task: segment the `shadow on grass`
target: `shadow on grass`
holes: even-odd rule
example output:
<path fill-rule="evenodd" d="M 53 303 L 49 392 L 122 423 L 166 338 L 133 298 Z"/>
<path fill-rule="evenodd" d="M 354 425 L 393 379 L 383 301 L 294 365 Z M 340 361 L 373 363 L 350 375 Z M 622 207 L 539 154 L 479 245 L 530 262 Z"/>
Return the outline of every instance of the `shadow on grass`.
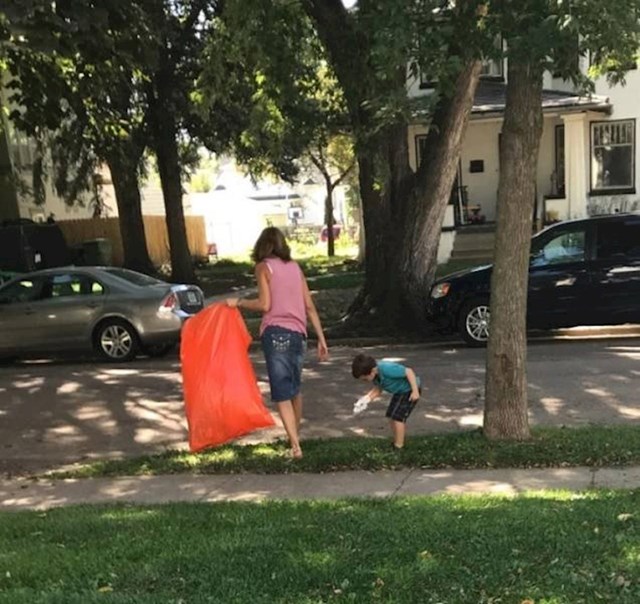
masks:
<path fill-rule="evenodd" d="M 272 603 L 367 602 L 474 604 L 488 602 L 566 604 L 589 603 L 598 601 L 635 604 L 640 600 L 640 524 L 636 513 L 640 506 L 640 492 L 592 492 L 585 494 L 552 493 L 523 496 L 513 499 L 482 497 L 454 498 L 450 497 L 324 502 L 274 502 L 259 504 L 182 504 L 152 507 L 119 506 L 63 509 L 42 513 L 0 514 L 0 540 L 3 544 L 0 601 L 17 603 L 75 603 L 112 602 L 143 603 L 191 601 Z"/>
<path fill-rule="evenodd" d="M 47 476 L 58 478 L 80 478 L 106 476 L 161 475 L 179 473 L 212 474 L 252 473 L 277 474 L 296 472 L 309 472 L 318 473 L 335 471 L 396 469 L 407 467 L 428 469 L 531 468 L 578 466 L 597 467 L 640 464 L 640 427 L 619 426 L 615 427 L 589 427 L 573 429 L 553 428 L 535 429 L 532 440 L 525 442 L 489 442 L 480 431 L 413 437 L 402 452 L 394 451 L 387 439 L 371 438 L 342 438 L 309 440 L 304 442 L 304 459 L 292 461 L 288 456 L 288 446 L 282 441 L 252 445 L 229 445 L 195 454 L 182 451 L 171 451 L 158 455 L 134 458 L 93 462 L 73 470 L 53 473 Z"/>

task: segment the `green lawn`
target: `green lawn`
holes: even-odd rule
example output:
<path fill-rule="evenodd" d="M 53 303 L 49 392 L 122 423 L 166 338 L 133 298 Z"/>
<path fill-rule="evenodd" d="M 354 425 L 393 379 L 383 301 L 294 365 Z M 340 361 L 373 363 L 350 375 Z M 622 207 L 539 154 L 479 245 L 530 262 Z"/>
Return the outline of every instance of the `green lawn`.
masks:
<path fill-rule="evenodd" d="M 331 258 L 324 256 L 311 256 L 298 260 L 305 274 L 313 283 L 313 289 L 327 289 L 359 287 L 363 281 L 356 264 L 350 257 L 338 256 Z M 253 263 L 246 261 L 223 260 L 219 262 L 199 268 L 197 272 L 201 287 L 207 296 L 222 294 L 243 288 L 255 286 Z M 317 277 L 326 277 L 335 276 L 334 282 L 329 278 L 313 280 Z"/>
<path fill-rule="evenodd" d="M 372 470 L 407 467 L 430 468 L 515 468 L 581 466 L 601 467 L 606 466 L 640 464 L 640 427 L 628 426 L 605 427 L 593 426 L 573 429 L 555 428 L 534 428 L 532 440 L 525 442 L 488 442 L 479 431 L 409 437 L 405 451 L 395 452 L 387 439 L 358 437 L 303 441 L 304 459 L 293 461 L 287 457 L 287 445 L 283 442 L 269 444 L 225 446 L 198 454 L 176 451 L 146 457 L 93 462 L 72 471 L 53 474 L 58 477 L 84 477 L 186 473 L 218 474 L 247 473 L 320 472 L 363 469 Z"/>
<path fill-rule="evenodd" d="M 640 601 L 640 492 L 592 492 L 581 494 L 551 492 L 521 496 L 514 499 L 494 497 L 450 497 L 322 502 L 271 502 L 260 504 L 188 504 L 142 507 L 113 506 L 59 509 L 45 513 L 0 513 L 0 604 L 160 604 L 171 603 L 262 604 L 315 604 L 335 602 L 415 604 L 591 604 L 599 602 L 634 604 Z"/>
<path fill-rule="evenodd" d="M 310 256 L 299 261 L 309 281 L 311 288 L 315 290 L 359 288 L 364 282 L 364 273 L 358 267 L 354 260 L 345 256 L 337 256 L 330 258 L 323 256 Z M 207 296 L 223 294 L 238 289 L 254 286 L 253 266 L 251 262 L 242 261 L 223 260 L 217 263 L 197 269 L 201 287 Z M 451 262 L 438 266 L 436 276 L 439 277 L 474 266 L 476 262 L 462 260 Z"/>

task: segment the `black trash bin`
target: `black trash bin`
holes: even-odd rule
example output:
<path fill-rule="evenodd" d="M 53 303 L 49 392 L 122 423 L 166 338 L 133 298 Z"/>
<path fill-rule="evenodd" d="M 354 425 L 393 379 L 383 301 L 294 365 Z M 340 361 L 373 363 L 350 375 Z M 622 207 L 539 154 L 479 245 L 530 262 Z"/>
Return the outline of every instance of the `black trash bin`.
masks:
<path fill-rule="evenodd" d="M 112 244 L 110 240 L 105 238 L 98 238 L 100 239 L 91 240 L 83 242 L 82 247 L 82 261 L 85 266 L 111 266 L 113 262 L 113 257 Z"/>

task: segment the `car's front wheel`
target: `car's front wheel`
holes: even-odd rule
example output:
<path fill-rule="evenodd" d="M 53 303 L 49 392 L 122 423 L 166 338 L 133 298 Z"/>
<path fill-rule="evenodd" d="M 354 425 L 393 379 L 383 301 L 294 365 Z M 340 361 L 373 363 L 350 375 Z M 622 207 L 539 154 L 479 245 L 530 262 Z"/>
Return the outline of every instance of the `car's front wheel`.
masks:
<path fill-rule="evenodd" d="M 97 351 L 105 360 L 113 362 L 127 362 L 133 360 L 136 356 L 139 350 L 139 343 L 137 334 L 135 330 L 130 324 L 125 321 L 117 319 L 109 319 L 100 324 L 96 330 L 94 340 L 94 344 Z"/>
<path fill-rule="evenodd" d="M 467 344 L 474 347 L 486 346 L 489 337 L 490 317 L 490 310 L 487 300 L 475 300 L 465 304 L 461 311 L 459 321 L 459 330 L 462 337 Z"/>

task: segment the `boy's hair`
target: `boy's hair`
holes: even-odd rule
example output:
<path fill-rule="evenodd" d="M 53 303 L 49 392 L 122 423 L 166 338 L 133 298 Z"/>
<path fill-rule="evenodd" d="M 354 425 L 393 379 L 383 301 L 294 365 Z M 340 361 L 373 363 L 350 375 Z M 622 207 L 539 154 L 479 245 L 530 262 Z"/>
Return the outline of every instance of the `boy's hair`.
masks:
<path fill-rule="evenodd" d="M 257 264 L 269 257 L 275 256 L 286 262 L 291 261 L 291 252 L 284 235 L 277 227 L 268 227 L 264 229 L 256 242 L 251 255 L 252 260 Z"/>
<path fill-rule="evenodd" d="M 352 365 L 352 374 L 354 378 L 358 379 L 364 376 L 368 376 L 377 365 L 376 361 L 373 357 L 362 354 L 358 354 L 353 360 Z"/>

